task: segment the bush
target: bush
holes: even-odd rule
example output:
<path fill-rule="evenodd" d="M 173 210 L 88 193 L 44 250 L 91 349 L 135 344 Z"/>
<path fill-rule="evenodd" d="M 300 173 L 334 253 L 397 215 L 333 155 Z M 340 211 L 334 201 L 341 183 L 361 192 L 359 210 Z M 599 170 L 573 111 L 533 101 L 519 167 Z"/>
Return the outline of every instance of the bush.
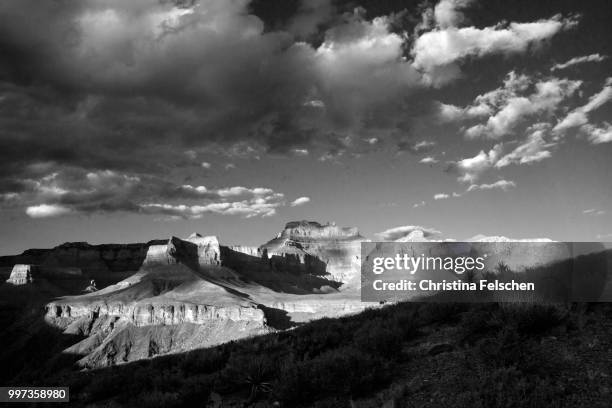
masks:
<path fill-rule="evenodd" d="M 386 326 L 379 318 L 376 321 L 365 324 L 354 333 L 354 342 L 356 347 L 365 353 L 379 356 L 389 358 L 401 352 L 403 337 L 400 327 L 393 325 Z"/>
<path fill-rule="evenodd" d="M 499 327 L 514 327 L 520 334 L 531 335 L 541 334 L 559 325 L 565 321 L 567 316 L 567 311 L 558 306 L 553 305 L 531 304 L 520 303 L 512 304 L 507 304 L 501 303 L 496 316 Z"/>
<path fill-rule="evenodd" d="M 388 383 L 392 375 L 390 364 L 382 359 L 364 353 L 351 347 L 346 347 L 327 352 L 322 354 L 315 359 L 302 362 L 286 361 L 281 371 L 279 379 L 273 385 L 274 396 L 278 399 L 289 404 L 303 403 L 331 396 L 338 397 L 347 397 L 364 395 L 376 388 Z"/>
<path fill-rule="evenodd" d="M 188 375 L 217 372 L 224 368 L 227 362 L 229 355 L 224 348 L 213 348 L 213 349 L 202 351 L 199 350 L 186 353 L 180 366 L 184 373 Z"/>

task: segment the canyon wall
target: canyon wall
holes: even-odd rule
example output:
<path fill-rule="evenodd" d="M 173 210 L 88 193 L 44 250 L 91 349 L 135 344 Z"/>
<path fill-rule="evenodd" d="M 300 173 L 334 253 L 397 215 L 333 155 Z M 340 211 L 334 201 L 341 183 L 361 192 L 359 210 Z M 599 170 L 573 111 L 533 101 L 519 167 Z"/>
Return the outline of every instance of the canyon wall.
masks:
<path fill-rule="evenodd" d="M 12 266 L 18 264 L 28 264 L 37 265 L 42 269 L 50 271 L 57 270 L 61 268 L 77 268 L 87 275 L 92 276 L 117 272 L 135 271 L 139 269 L 143 262 L 150 246 L 166 242 L 157 240 L 145 243 L 125 244 L 112 244 L 92 245 L 82 242 L 65 243 L 51 249 L 37 249 L 27 250 L 19 255 L 0 257 L 0 266 Z"/>
<path fill-rule="evenodd" d="M 334 224 L 322 224 L 311 221 L 297 221 L 287 223 L 284 229 L 273 239 L 262 245 L 261 249 L 273 253 L 292 246 L 298 247 L 326 266 L 326 272 L 331 280 L 343 283 L 354 283 L 359 277 L 361 253 L 361 242 L 365 240 L 360 234 L 357 228 L 338 227 Z"/>

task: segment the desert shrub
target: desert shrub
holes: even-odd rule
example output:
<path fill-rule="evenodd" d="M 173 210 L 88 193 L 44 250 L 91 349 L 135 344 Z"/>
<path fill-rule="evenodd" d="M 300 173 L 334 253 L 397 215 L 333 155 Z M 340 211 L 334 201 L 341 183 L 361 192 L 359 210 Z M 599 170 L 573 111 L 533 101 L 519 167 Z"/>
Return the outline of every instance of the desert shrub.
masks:
<path fill-rule="evenodd" d="M 330 397 L 319 401 L 315 401 L 312 407 L 315 408 L 352 408 L 350 399 L 346 398 L 347 397 L 342 398 L 336 397 Z"/>
<path fill-rule="evenodd" d="M 396 354 L 401 351 L 403 337 L 399 327 L 394 325 L 386 326 L 382 320 L 379 319 L 365 324 L 355 331 L 353 338 L 356 347 L 360 350 L 368 354 L 377 355 L 388 358 Z"/>
<path fill-rule="evenodd" d="M 363 395 L 387 383 L 390 379 L 392 374 L 390 364 L 382 359 L 364 353 L 351 347 L 346 347 L 326 352 L 314 359 L 302 362 L 286 361 L 280 373 L 280 377 L 273 385 L 274 396 L 280 400 L 290 404 L 302 403 L 331 396 L 344 397 Z"/>
<path fill-rule="evenodd" d="M 441 323 L 450 323 L 458 321 L 461 313 L 465 312 L 469 308 L 468 304 L 449 302 L 443 302 L 439 303 L 425 303 L 420 305 L 419 312 L 419 317 L 422 324 Z"/>
<path fill-rule="evenodd" d="M 224 348 L 214 348 L 209 350 L 199 350 L 186 353 L 183 357 L 182 363 L 180 365 L 181 369 L 186 375 L 190 375 L 204 373 L 211 373 L 219 371 L 226 365 L 229 355 Z"/>
<path fill-rule="evenodd" d="M 469 340 L 471 337 L 478 336 L 485 334 L 496 328 L 496 323 L 494 320 L 494 305 L 474 305 L 473 307 L 462 315 L 459 326 L 463 340 Z"/>
<path fill-rule="evenodd" d="M 550 406 L 551 402 L 560 396 L 560 391 L 548 378 L 536 378 L 528 377 L 515 367 L 502 367 L 489 370 L 472 371 L 463 376 L 464 382 L 463 390 L 459 392 L 452 406 L 470 408 L 509 408 L 514 407 L 518 408 L 527 407 L 537 408 L 546 406 Z"/>
<path fill-rule="evenodd" d="M 198 376 L 196 377 L 190 377 L 184 378 L 183 382 L 179 391 L 182 406 L 189 406 L 193 407 L 198 406 L 203 406 L 204 403 L 208 398 L 213 388 L 213 377 L 209 376 Z"/>
<path fill-rule="evenodd" d="M 166 370 L 157 371 L 157 370 L 149 370 L 150 380 L 152 384 L 152 388 L 156 390 L 163 391 L 171 392 L 181 387 L 184 377 L 178 366 L 174 366 Z"/>
<path fill-rule="evenodd" d="M 347 343 L 351 337 L 347 335 L 347 328 L 340 321 L 329 319 L 321 319 L 295 333 L 293 348 L 296 355 L 303 359 L 313 358 L 325 351 L 339 347 Z"/>
<path fill-rule="evenodd" d="M 253 397 L 259 394 L 270 392 L 270 384 L 278 375 L 278 362 L 273 356 L 261 355 L 258 356 L 244 353 L 232 353 L 225 368 L 220 375 L 221 379 L 219 389 L 226 392 L 243 390 L 246 391 Z"/>
<path fill-rule="evenodd" d="M 486 367 L 505 368 L 513 367 L 525 375 L 548 375 L 561 371 L 565 366 L 566 362 L 563 357 L 568 353 L 558 345 L 550 344 L 544 345 L 536 339 L 522 335 L 511 327 L 507 327 L 500 330 L 496 337 L 488 337 L 479 341 L 474 351 L 476 360 L 482 362 Z"/>
<path fill-rule="evenodd" d="M 514 327 L 519 333 L 527 335 L 534 335 L 541 334 L 561 324 L 567 318 L 567 311 L 561 307 L 556 305 L 534 304 L 517 303 L 513 304 L 501 303 L 498 311 L 495 316 L 497 323 L 500 327 Z"/>
<path fill-rule="evenodd" d="M 151 391 L 151 392 L 139 395 L 138 398 L 133 400 L 134 406 L 144 407 L 149 408 L 167 408 L 178 407 L 183 406 L 182 401 L 178 392 L 171 392 Z"/>
<path fill-rule="evenodd" d="M 125 391 L 125 385 L 131 383 L 129 374 L 127 371 L 117 367 L 112 367 L 112 368 L 104 372 L 99 373 L 84 391 L 90 401 L 94 401 L 103 400 L 116 397 L 120 394 Z"/>

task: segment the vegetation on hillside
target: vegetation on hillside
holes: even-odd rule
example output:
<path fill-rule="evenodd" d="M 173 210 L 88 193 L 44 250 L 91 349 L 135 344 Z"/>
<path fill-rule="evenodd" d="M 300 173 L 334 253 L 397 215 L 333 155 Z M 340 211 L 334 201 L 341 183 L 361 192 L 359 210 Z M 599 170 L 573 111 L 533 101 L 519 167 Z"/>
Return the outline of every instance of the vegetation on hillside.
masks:
<path fill-rule="evenodd" d="M 424 406 L 483 407 L 572 406 L 604 406 L 609 397 L 590 389 L 587 396 L 573 378 L 586 370 L 591 370 L 584 378 L 594 377 L 610 382 L 608 365 L 589 364 L 580 360 L 586 342 L 594 340 L 580 331 L 589 319 L 603 330 L 611 329 L 612 315 L 605 305 L 588 308 L 584 305 L 547 305 L 492 303 L 476 305 L 440 303 L 419 304 L 401 303 L 338 319 L 322 319 L 295 329 L 177 355 L 170 355 L 89 372 L 66 372 L 52 378 L 52 383 L 70 386 L 72 401 L 84 405 L 159 407 L 215 405 L 214 401 L 234 402 L 235 406 L 334 407 L 367 406 Z M 611 349 L 602 351 L 597 358 L 610 360 Z M 40 381 L 49 385 L 49 377 Z"/>

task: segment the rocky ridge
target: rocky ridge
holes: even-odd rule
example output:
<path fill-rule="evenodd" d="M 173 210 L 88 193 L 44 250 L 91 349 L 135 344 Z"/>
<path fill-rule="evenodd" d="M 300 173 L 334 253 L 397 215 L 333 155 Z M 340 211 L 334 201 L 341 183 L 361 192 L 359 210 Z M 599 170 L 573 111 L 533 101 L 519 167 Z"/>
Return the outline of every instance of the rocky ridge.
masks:
<path fill-rule="evenodd" d="M 343 262 L 344 251 L 333 256 L 324 250 L 332 243 L 336 248 L 348 243 L 357 249 L 361 238 L 357 230 L 307 222 L 289 223 L 276 239 L 260 247 L 222 246 L 217 237 L 193 234 L 186 238 L 172 237 L 168 240 L 118 246 L 95 246 L 84 243 L 64 244 L 50 250 L 39 250 L 34 255 L 25 253 L 12 259 L 35 261 L 30 265 L 16 267 L 18 271 L 71 269 L 80 271 L 85 279 L 101 276 L 101 272 L 119 277 L 113 283 L 92 293 L 57 298 L 46 304 L 44 316 L 46 322 L 68 334 L 82 337 L 65 351 L 79 356 L 78 365 L 89 368 L 121 363 L 160 354 L 179 352 L 264 333 L 314 318 L 358 312 L 364 309 L 356 293 L 340 293 L 344 288 L 342 278 L 356 273 L 337 274 L 338 268 L 352 267 L 355 261 Z M 20 275 L 15 272 L 14 281 L 28 281 Z M 124 268 L 136 268 L 130 272 Z"/>

